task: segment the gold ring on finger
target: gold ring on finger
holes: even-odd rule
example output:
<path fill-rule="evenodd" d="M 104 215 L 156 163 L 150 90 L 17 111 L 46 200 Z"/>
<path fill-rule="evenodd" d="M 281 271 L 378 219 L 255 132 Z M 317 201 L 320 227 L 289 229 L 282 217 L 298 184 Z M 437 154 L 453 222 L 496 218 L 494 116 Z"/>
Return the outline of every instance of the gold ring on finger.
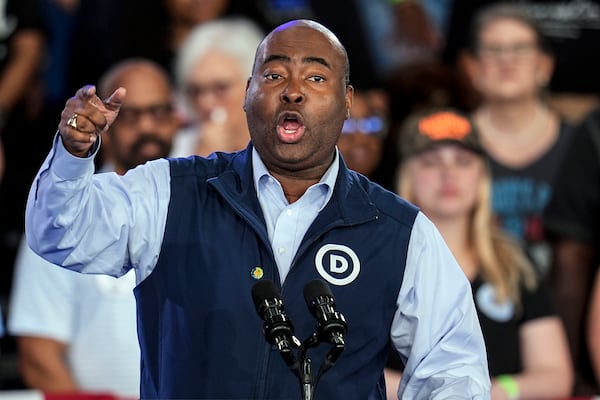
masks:
<path fill-rule="evenodd" d="M 78 129 L 77 121 L 78 115 L 79 114 L 75 113 L 67 120 L 66 124 L 72 128 L 74 129 Z"/>

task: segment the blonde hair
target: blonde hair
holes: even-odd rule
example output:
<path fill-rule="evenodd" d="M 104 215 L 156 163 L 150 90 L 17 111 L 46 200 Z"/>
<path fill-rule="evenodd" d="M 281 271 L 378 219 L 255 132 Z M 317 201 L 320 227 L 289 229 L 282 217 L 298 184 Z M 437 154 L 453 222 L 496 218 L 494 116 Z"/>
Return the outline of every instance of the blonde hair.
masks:
<path fill-rule="evenodd" d="M 498 226 L 494 220 L 491 208 L 491 177 L 486 163 L 485 168 L 478 190 L 477 202 L 473 210 L 469 232 L 469 239 L 472 244 L 478 261 L 481 267 L 481 277 L 495 288 L 496 296 L 496 301 L 501 302 L 509 298 L 516 305 L 517 311 L 521 309 L 520 287 L 521 283 L 529 290 L 535 289 L 537 282 L 535 269 L 518 243 Z M 407 162 L 405 161 L 400 164 L 397 175 L 396 188 L 399 195 L 411 202 L 415 202 L 411 179 L 406 167 Z"/>

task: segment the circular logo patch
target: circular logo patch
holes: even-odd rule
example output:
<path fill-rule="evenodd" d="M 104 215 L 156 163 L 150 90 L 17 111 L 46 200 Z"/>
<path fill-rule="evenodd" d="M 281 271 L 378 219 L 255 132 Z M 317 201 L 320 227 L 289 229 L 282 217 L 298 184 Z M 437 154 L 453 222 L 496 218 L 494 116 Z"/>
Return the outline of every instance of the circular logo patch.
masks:
<path fill-rule="evenodd" d="M 340 286 L 347 285 L 354 281 L 360 273 L 360 262 L 355 252 L 347 246 L 335 244 L 326 244 L 319 249 L 315 257 L 315 265 L 318 272 L 325 280 L 332 284 Z"/>
<path fill-rule="evenodd" d="M 475 300 L 480 310 L 491 319 L 500 322 L 508 322 L 514 315 L 514 304 L 508 299 L 500 303 L 497 302 L 495 296 L 495 291 L 492 285 L 485 283 L 476 291 Z"/>

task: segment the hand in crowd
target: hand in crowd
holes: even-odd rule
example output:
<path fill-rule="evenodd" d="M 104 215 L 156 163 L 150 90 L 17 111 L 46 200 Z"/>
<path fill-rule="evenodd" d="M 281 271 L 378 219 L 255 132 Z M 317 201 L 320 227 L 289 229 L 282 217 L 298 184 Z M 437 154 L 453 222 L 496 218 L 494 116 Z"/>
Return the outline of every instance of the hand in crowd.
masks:
<path fill-rule="evenodd" d="M 508 394 L 505 389 L 500 386 L 495 380 L 492 380 L 491 393 L 490 391 L 491 399 L 492 400 L 510 400 L 511 398 Z"/>
<path fill-rule="evenodd" d="M 61 114 L 61 119 L 59 123 L 59 132 L 62 138 L 65 148 L 72 154 L 79 157 L 86 157 L 90 149 L 95 142 L 99 134 L 110 126 L 116 118 L 126 93 L 126 89 L 121 87 L 116 90 L 105 100 L 101 100 L 96 94 L 96 90 L 95 86 L 89 85 L 79 89 L 75 95 L 67 101 L 64 109 Z"/>

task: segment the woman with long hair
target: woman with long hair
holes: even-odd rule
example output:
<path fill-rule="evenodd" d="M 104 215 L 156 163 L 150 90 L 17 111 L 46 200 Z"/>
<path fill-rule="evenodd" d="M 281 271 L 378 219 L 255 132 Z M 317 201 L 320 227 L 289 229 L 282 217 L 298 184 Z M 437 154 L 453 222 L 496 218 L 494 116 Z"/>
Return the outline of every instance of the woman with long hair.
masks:
<path fill-rule="evenodd" d="M 554 311 L 551 298 L 547 288 L 516 241 L 496 225 L 491 209 L 490 194 L 491 178 L 477 131 L 469 118 L 455 110 L 445 109 L 431 111 L 408 117 L 400 137 L 402 161 L 398 171 L 398 193 L 421 208 L 425 215 L 437 226 L 470 282 L 487 349 L 489 369 L 492 377 L 492 399 L 553 399 L 569 396 L 573 380 L 567 343 L 561 321 Z"/>

